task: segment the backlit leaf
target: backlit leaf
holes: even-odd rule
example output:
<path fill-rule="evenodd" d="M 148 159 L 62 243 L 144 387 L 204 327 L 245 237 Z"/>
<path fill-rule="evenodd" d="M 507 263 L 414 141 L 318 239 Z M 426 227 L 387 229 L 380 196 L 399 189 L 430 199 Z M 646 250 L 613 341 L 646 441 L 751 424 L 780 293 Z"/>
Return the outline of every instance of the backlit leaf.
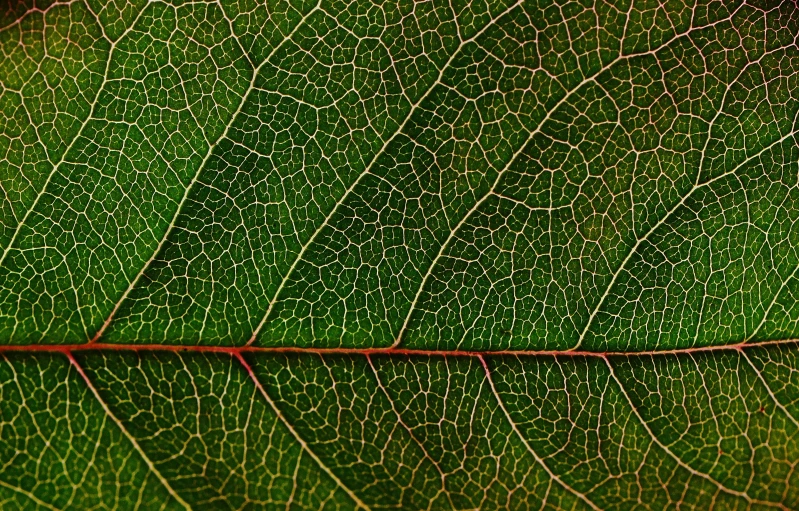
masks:
<path fill-rule="evenodd" d="M 0 509 L 95 509 L 732 510 L 799 509 L 799 258 L 799 10 L 793 1 L 405 0 L 27 1 L 0 4 Z"/>

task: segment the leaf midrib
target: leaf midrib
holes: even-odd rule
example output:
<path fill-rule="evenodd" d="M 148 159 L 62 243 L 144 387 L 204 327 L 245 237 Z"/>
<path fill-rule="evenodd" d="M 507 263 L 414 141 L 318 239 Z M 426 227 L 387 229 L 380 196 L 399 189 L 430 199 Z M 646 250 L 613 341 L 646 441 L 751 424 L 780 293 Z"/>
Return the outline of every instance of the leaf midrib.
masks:
<path fill-rule="evenodd" d="M 0 354 L 13 352 L 30 353 L 67 353 L 83 351 L 96 352 L 113 352 L 124 351 L 147 352 L 202 353 L 219 353 L 235 355 L 252 354 L 307 354 L 323 356 L 328 355 L 360 355 L 364 356 L 381 355 L 401 357 L 423 356 L 428 357 L 495 357 L 502 356 L 575 358 L 586 357 L 603 358 L 668 356 L 723 352 L 742 352 L 753 349 L 780 346 L 799 346 L 799 338 L 791 338 L 748 342 L 656 350 L 627 351 L 615 350 L 602 351 L 588 350 L 489 350 L 483 351 L 471 350 L 417 349 L 393 347 L 357 348 L 334 348 L 312 347 L 232 345 L 228 346 L 164 344 L 108 343 L 56 344 L 34 344 L 0 345 Z"/>

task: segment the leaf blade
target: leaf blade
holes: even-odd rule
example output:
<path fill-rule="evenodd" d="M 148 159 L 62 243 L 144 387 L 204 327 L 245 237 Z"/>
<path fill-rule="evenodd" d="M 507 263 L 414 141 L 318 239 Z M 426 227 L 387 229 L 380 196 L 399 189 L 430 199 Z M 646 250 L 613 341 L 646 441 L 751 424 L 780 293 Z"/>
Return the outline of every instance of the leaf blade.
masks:
<path fill-rule="evenodd" d="M 799 504 L 796 383 L 797 161 L 799 11 L 792 4 L 755 1 L 575 2 L 570 0 L 389 2 L 308 0 L 120 3 L 116 0 L 19 4 L 0 14 L 0 369 L 0 507 L 46 509 L 218 508 L 223 509 L 795 509 Z"/>

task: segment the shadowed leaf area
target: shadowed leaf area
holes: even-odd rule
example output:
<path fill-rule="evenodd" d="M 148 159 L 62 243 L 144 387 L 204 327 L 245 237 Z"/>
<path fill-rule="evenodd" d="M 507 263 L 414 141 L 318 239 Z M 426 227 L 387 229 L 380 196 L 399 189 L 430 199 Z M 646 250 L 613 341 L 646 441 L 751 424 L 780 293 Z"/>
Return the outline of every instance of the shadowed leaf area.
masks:
<path fill-rule="evenodd" d="M 799 8 L 788 1 L 399 0 L 11 1 L 0 6 L 0 510 L 317 510 L 799 510 L 799 505 L 799 216 Z"/>

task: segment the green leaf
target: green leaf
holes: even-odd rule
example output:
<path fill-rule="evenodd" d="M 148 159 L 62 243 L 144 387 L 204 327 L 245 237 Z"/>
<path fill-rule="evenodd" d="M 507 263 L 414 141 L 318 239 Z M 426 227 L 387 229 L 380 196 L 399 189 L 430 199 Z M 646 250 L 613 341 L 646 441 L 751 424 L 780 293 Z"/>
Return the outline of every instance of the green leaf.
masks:
<path fill-rule="evenodd" d="M 0 15 L 0 509 L 367 509 L 734 510 L 799 509 L 799 249 L 799 8 L 792 2 L 530 0 L 428 1 L 230 0 L 195 2 L 89 0 L 5 3 Z"/>

